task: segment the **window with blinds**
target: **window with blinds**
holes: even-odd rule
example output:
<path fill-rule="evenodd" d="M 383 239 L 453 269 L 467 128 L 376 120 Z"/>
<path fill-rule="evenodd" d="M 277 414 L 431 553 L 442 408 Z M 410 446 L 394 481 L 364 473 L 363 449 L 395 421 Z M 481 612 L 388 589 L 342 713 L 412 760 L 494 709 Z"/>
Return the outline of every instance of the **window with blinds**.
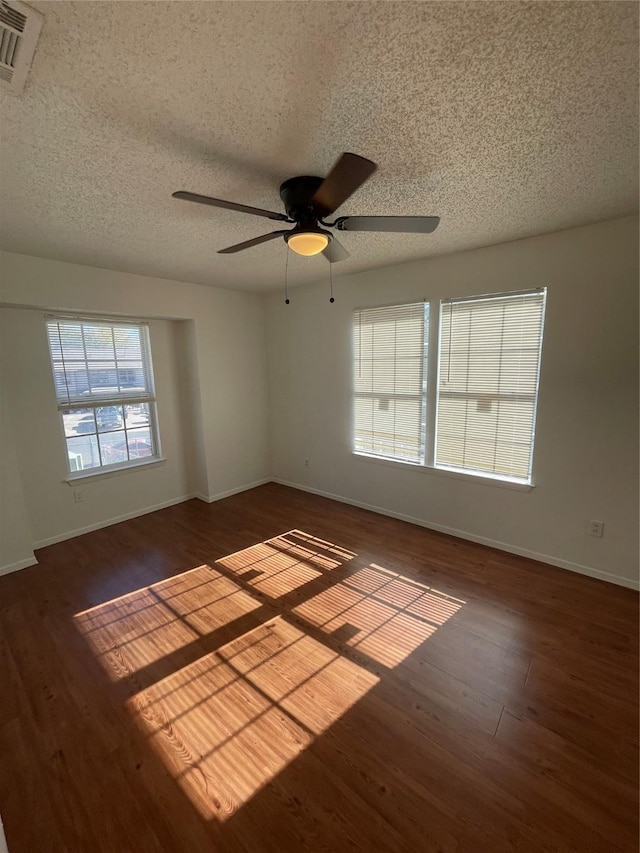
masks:
<path fill-rule="evenodd" d="M 355 310 L 354 317 L 354 452 L 383 458 L 418 463 L 424 463 L 425 447 L 425 432 L 428 307 L 425 303 Z"/>
<path fill-rule="evenodd" d="M 446 300 L 441 303 L 435 456 L 435 466 L 528 483 L 531 479 L 536 410 L 546 290 L 472 298 Z"/>
<path fill-rule="evenodd" d="M 159 457 L 153 375 L 147 323 L 52 317 L 47 319 L 47 330 L 56 397 L 64 430 L 69 470 L 72 475 L 92 469 L 137 464 Z"/>

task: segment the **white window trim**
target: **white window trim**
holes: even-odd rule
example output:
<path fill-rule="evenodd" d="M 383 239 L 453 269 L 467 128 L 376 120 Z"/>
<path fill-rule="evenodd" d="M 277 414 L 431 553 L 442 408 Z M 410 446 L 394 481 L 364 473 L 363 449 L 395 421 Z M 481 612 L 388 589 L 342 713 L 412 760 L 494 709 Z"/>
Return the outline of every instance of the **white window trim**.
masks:
<path fill-rule="evenodd" d="M 142 459 L 137 459 L 134 461 L 130 461 L 125 464 L 116 464 L 112 466 L 104 466 L 101 468 L 85 469 L 79 472 L 71 472 L 68 477 L 64 478 L 63 482 L 71 485 L 79 481 L 83 481 L 91 479 L 97 479 L 108 478 L 132 472 L 142 468 L 149 468 L 164 465 L 167 461 L 165 457 L 149 457 Z"/>
<path fill-rule="evenodd" d="M 425 306 L 428 306 L 428 301 L 423 299 L 406 302 L 355 308 L 353 312 L 354 319 L 358 314 L 358 323 L 361 323 L 361 317 L 363 312 L 391 309 L 413 308 L 422 305 L 422 318 L 421 322 L 423 339 L 423 344 L 427 344 L 426 351 L 428 355 L 428 336 L 430 325 L 425 330 L 424 317 Z M 352 448 L 354 453 L 387 460 L 392 458 L 369 453 L 365 450 L 355 450 L 355 444 L 356 400 L 365 396 L 367 392 L 358 392 L 355 387 L 355 377 L 353 369 L 355 362 L 355 351 L 352 347 L 351 353 L 352 373 L 352 408 L 351 412 L 352 434 Z M 424 384 L 427 380 L 427 374 L 422 369 L 422 387 L 411 392 L 400 393 L 400 396 L 410 397 L 420 402 L 421 412 L 421 421 L 427 406 L 424 390 Z M 422 430 L 418 437 L 420 442 L 419 449 L 424 460 L 425 446 L 424 433 Z M 407 458 L 398 458 L 393 461 L 405 462 L 411 465 L 417 464 L 422 465 L 423 461 L 418 459 L 414 460 Z M 389 395 L 389 399 L 396 398 L 395 392 Z M 353 343 L 353 330 L 356 326 L 352 325 L 352 345 Z"/>
<path fill-rule="evenodd" d="M 526 483 L 521 481 L 511 480 L 449 469 L 426 464 L 409 462 L 402 460 L 395 460 L 352 451 L 352 456 L 359 461 L 372 462 L 378 465 L 385 465 L 397 469 L 398 467 L 419 473 L 440 476 L 450 479 L 455 479 L 479 484 L 507 489 L 515 491 L 528 492 L 535 488 L 535 483 Z"/>
<path fill-rule="evenodd" d="M 442 304 L 453 299 L 442 297 L 433 297 L 432 299 L 424 298 L 420 301 L 429 304 L 429 321 L 427 359 L 426 422 L 424 441 L 424 462 L 414 462 L 369 454 L 352 449 L 351 454 L 357 460 L 440 476 L 490 486 L 525 492 L 531 491 L 536 485 L 533 479 L 533 461 L 530 481 L 478 472 L 458 470 L 435 464 L 438 393 L 438 379 L 440 372 L 440 361 L 441 351 L 440 340 Z M 510 291 L 487 294 L 486 298 L 498 297 L 545 291 L 545 286 L 518 291 Z M 383 305 L 367 306 L 368 308 L 389 307 L 406 304 L 413 304 L 418 300 L 412 300 L 405 303 L 387 303 Z M 484 294 L 455 298 L 455 301 L 483 299 Z M 353 449 L 353 403 L 355 396 L 352 389 L 351 399 L 352 409 L 351 443 Z M 539 399 L 539 386 L 535 404 L 534 424 L 537 419 L 537 410 Z M 538 367 L 538 380 L 541 366 L 542 339 L 541 337 Z M 533 460 L 536 432 L 535 427 L 531 450 Z M 353 314 L 361 310 L 365 310 L 365 305 L 354 309 Z M 543 331 L 546 312 L 546 304 L 543 313 Z"/>
<path fill-rule="evenodd" d="M 112 477 L 143 468 L 154 467 L 165 463 L 166 459 L 162 454 L 158 423 L 157 402 L 148 320 L 97 315 L 45 314 L 45 328 L 48 340 L 48 324 L 52 322 L 103 323 L 107 325 L 126 325 L 146 328 L 144 340 L 144 359 L 149 367 L 149 395 L 133 395 L 129 397 L 99 398 L 78 402 L 56 400 L 67 471 L 67 476 L 62 481 L 69 484 L 91 479 Z M 103 465 L 71 472 L 63 412 L 75 409 L 96 409 L 108 406 L 119 406 L 134 405 L 141 402 L 148 406 L 149 414 L 149 431 L 155 452 L 153 456 L 132 459 L 110 465 Z M 55 384 L 53 357 L 49 350 L 50 363 Z"/>

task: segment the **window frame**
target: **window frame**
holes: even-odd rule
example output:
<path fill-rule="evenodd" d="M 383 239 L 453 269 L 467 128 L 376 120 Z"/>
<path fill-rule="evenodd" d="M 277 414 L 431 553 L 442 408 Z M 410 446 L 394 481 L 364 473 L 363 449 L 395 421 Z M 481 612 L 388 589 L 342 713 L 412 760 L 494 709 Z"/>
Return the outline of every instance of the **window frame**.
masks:
<path fill-rule="evenodd" d="M 400 466 L 405 468 L 469 482 L 476 482 L 521 491 L 528 491 L 535 487 L 534 476 L 534 466 L 544 331 L 546 317 L 547 287 L 541 286 L 520 291 L 502 291 L 457 297 L 439 296 L 421 300 L 428 308 L 428 345 L 425 349 L 426 366 L 424 399 L 426 414 L 422 439 L 424 444 L 424 461 L 411 461 L 366 453 L 355 449 L 355 388 L 353 382 L 353 368 L 356 354 L 352 354 L 352 416 L 351 447 L 352 455 L 359 460 L 370 461 L 395 467 Z M 467 470 L 436 464 L 439 381 L 442 355 L 441 336 L 443 304 L 464 300 L 468 301 L 524 295 L 543 294 L 541 329 L 539 344 L 536 383 L 533 411 L 533 423 L 530 453 L 530 476 L 528 480 L 484 471 Z M 397 307 L 416 304 L 419 300 L 414 299 L 406 302 L 354 308 L 352 318 L 352 343 L 358 312 L 385 307 Z"/>
<path fill-rule="evenodd" d="M 109 476 L 159 464 L 165 461 L 162 453 L 158 423 L 157 405 L 149 326 L 148 321 L 137 319 L 61 314 L 46 314 L 45 319 L 45 331 L 50 364 L 67 473 L 64 481 L 70 483 L 80 480 Z M 50 325 L 62 323 L 111 327 L 131 326 L 139 331 L 143 365 L 142 369 L 147 378 L 142 385 L 134 386 L 135 393 L 128 394 L 112 385 L 95 386 L 114 390 L 114 394 L 102 396 L 93 395 L 89 392 L 86 400 L 72 399 L 68 390 L 66 402 L 59 396 L 56 378 L 56 361 L 64 366 L 64 356 L 59 360 L 54 359 L 50 341 Z M 93 414 L 96 431 L 85 435 L 95 439 L 101 464 L 103 460 L 99 437 L 111 433 L 122 433 L 129 455 L 128 440 L 128 431 L 142 427 L 127 426 L 125 406 L 142 405 L 147 406 L 149 436 L 152 452 L 150 456 L 139 456 L 121 461 L 73 470 L 71 466 L 71 451 L 67 440 L 76 436 L 67 434 L 64 414 L 73 411 L 89 410 Z M 118 429 L 100 429 L 98 422 L 98 409 L 119 407 L 123 426 Z M 85 352 L 83 358 L 75 361 L 84 363 L 88 375 L 90 360 Z"/>
<path fill-rule="evenodd" d="M 355 373 L 356 362 L 361 368 L 362 360 L 359 356 L 357 361 L 354 350 L 352 360 L 352 379 L 353 387 L 352 400 L 353 404 L 352 433 L 353 451 L 358 455 L 374 458 L 382 461 L 389 460 L 405 464 L 422 466 L 426 455 L 425 436 L 424 426 L 427 415 L 427 402 L 425 394 L 425 385 L 428 379 L 425 368 L 429 363 L 429 340 L 431 315 L 429 313 L 429 325 L 425 324 L 424 306 L 428 304 L 425 300 L 414 300 L 410 302 L 364 307 L 354 309 L 354 320 L 352 330 L 352 343 L 355 339 L 356 315 L 358 327 L 359 341 L 362 334 L 362 313 L 370 311 L 374 312 L 397 309 L 417 308 L 418 305 L 422 305 L 422 341 L 423 363 L 421 373 L 421 390 L 414 395 L 416 400 L 420 402 L 420 414 L 421 430 L 419 436 L 419 449 L 423 458 L 414 460 L 399 456 L 395 458 L 355 449 L 356 441 L 356 400 L 366 392 L 358 391 L 355 386 L 356 382 Z M 388 395 L 389 400 L 396 400 L 402 395 L 391 391 Z M 392 317 L 382 318 L 390 321 Z"/>

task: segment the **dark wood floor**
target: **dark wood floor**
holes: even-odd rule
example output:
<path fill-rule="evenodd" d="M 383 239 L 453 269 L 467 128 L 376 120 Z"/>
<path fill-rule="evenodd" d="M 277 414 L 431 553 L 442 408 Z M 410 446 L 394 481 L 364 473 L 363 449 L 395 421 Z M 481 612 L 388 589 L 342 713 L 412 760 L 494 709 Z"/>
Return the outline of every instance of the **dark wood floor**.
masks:
<path fill-rule="evenodd" d="M 466 851 L 470 852 L 637 851 L 638 713 L 638 600 L 630 591 L 272 484 L 208 506 L 194 501 L 40 550 L 39 565 L 0 579 L 0 807 L 11 853 L 197 851 Z"/>

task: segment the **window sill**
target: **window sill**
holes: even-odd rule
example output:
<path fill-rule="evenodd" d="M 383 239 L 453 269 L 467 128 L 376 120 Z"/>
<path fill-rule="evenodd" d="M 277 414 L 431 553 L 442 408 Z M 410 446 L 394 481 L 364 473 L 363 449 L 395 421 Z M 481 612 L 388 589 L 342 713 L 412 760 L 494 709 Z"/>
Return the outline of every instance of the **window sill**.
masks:
<path fill-rule="evenodd" d="M 81 481 L 85 481 L 91 479 L 103 479 L 128 473 L 138 471 L 143 468 L 156 467 L 165 463 L 166 459 L 163 457 L 155 457 L 148 461 L 141 461 L 131 464 L 111 467 L 107 469 L 92 469 L 71 474 L 62 481 L 70 485 Z"/>
<path fill-rule="evenodd" d="M 534 484 L 521 483 L 490 477 L 429 466 L 425 464 L 386 459 L 352 451 L 352 456 L 362 461 L 375 463 L 395 468 L 399 468 L 469 482 L 523 492 L 528 492 L 535 488 Z"/>

